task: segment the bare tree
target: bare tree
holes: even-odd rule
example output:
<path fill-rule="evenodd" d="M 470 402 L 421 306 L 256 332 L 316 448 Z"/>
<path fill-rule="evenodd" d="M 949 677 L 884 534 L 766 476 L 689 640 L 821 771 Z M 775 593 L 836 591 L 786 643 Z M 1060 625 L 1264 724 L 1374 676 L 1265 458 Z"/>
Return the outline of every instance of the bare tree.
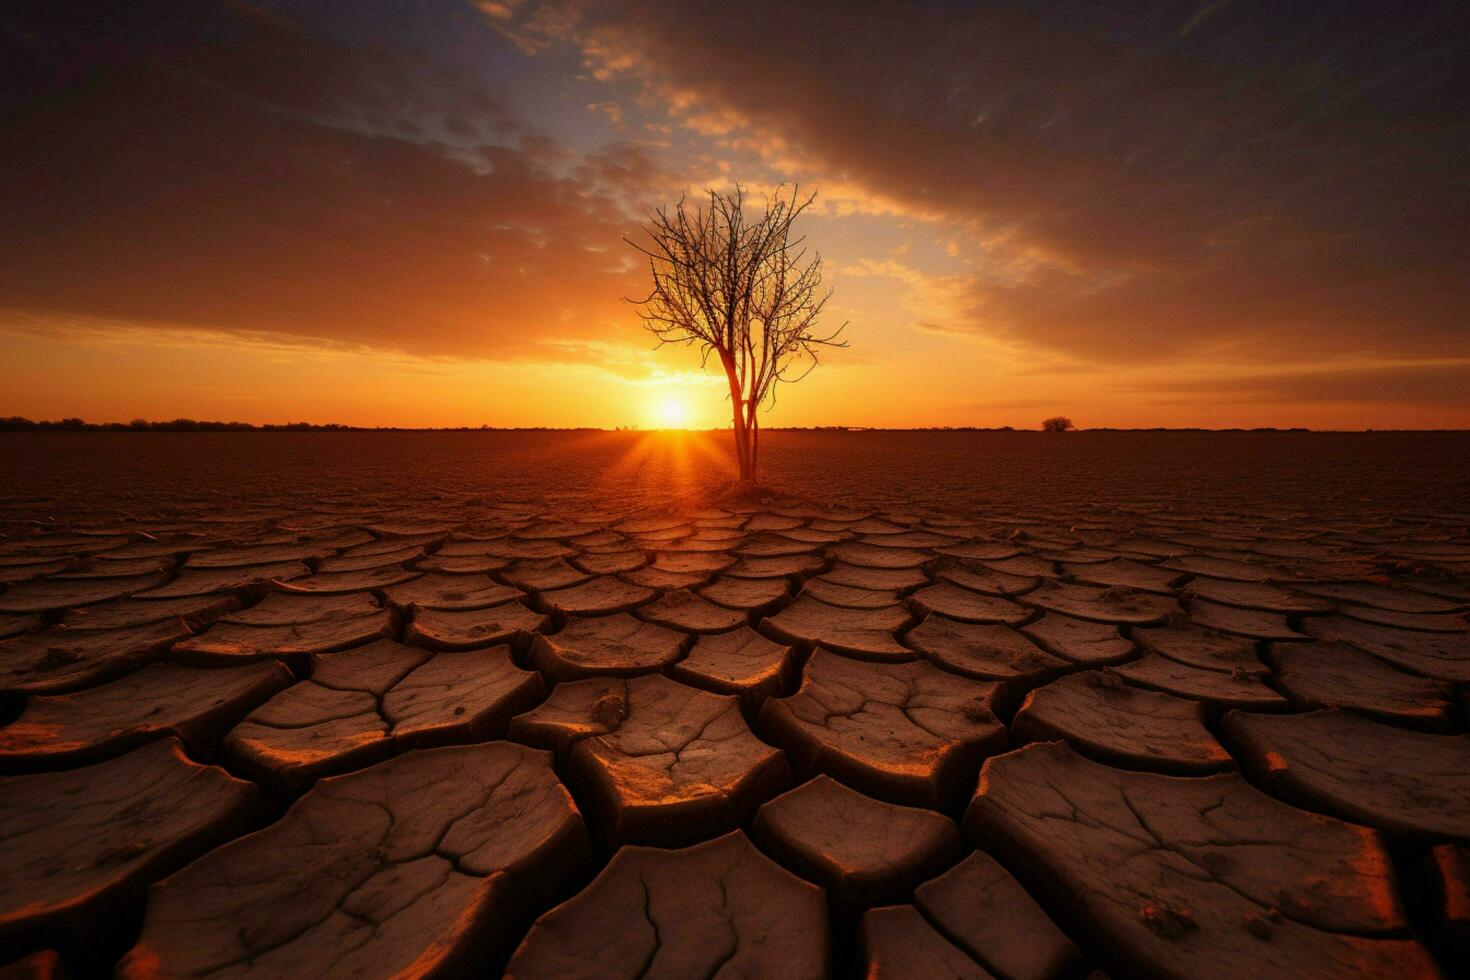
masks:
<path fill-rule="evenodd" d="M 1074 424 L 1070 418 L 1058 416 L 1043 420 L 1042 425 L 1042 431 L 1047 432 L 1064 432 L 1075 428 Z"/>
<path fill-rule="evenodd" d="M 759 449 L 759 411 L 775 403 L 777 385 L 800 380 L 817 365 L 822 347 L 847 347 L 839 337 L 846 324 L 824 335 L 816 327 L 832 290 L 822 290 L 822 259 L 806 248 L 804 237 L 792 237 L 793 222 L 815 201 L 815 192 L 803 198 L 795 186 L 787 195 L 781 186 L 766 198 L 759 217 L 747 217 L 743 189 L 738 184 L 732 193 L 708 191 L 709 203 L 690 209 L 682 196 L 673 209 L 654 210 L 645 229 L 650 243 L 629 242 L 648 259 L 653 285 L 647 297 L 635 300 L 646 328 L 663 344 L 683 344 L 698 347 L 703 367 L 716 355 L 728 381 L 740 481 L 748 485 L 756 480 Z"/>

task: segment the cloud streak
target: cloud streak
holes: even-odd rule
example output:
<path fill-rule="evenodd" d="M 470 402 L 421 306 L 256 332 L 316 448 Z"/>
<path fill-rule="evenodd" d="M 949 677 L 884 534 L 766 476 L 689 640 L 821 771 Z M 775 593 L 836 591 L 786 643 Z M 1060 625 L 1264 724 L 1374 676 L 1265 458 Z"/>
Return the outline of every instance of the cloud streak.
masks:
<path fill-rule="evenodd" d="M 1437 363 L 1362 365 L 1304 370 L 1273 371 L 1230 377 L 1200 376 L 1168 381 L 1135 381 L 1123 386 L 1126 391 L 1176 402 L 1229 400 L 1237 404 L 1333 403 L 1447 406 L 1463 402 L 1470 387 L 1470 360 Z"/>

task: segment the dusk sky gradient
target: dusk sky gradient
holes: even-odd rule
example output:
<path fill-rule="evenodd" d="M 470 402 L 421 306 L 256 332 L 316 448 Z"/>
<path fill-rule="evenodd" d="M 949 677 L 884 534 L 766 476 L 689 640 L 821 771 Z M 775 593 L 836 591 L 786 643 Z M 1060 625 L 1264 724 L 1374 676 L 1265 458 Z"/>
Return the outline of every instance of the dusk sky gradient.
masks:
<path fill-rule="evenodd" d="M 1067 414 L 1084 426 L 1470 427 L 1470 5 L 1453 2 L 1243 2 L 887 4 L 601 0 L 230 0 L 18 3 L 0 10 L 0 182 L 0 415 L 332 421 L 368 425 L 649 425 L 669 398 L 688 405 L 694 425 L 729 424 L 722 382 L 686 348 L 655 350 L 623 297 L 642 294 L 647 273 L 627 244 L 649 207 L 738 180 L 758 194 L 784 180 L 821 193 L 803 228 L 829 266 L 831 326 L 849 320 L 849 342 L 800 385 L 784 389 L 767 425 L 1035 425 L 1044 415 Z"/>

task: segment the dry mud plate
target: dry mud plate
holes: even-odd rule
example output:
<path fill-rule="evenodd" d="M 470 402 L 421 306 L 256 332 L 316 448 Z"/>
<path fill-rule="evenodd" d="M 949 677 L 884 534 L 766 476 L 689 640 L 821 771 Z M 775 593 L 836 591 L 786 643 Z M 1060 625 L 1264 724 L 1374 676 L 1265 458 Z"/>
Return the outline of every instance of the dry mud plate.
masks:
<path fill-rule="evenodd" d="M 148 505 L 45 522 L 11 504 L 0 516 L 0 966 L 6 976 L 96 976 L 933 977 L 1076 978 L 1094 976 L 1464 977 L 1470 961 L 1470 511 L 1331 513 L 1261 499 L 1249 513 L 1221 503 L 1198 512 L 1141 499 L 1094 507 L 987 502 L 930 510 L 919 496 L 874 503 L 783 498 L 707 507 L 426 489 L 330 492 L 292 504 Z"/>

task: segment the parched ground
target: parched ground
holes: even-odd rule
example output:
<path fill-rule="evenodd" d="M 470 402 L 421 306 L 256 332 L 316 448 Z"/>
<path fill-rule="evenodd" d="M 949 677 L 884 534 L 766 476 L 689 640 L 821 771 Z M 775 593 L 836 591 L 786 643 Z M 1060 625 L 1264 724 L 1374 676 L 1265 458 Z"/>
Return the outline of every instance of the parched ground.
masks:
<path fill-rule="evenodd" d="M 710 503 L 725 466 L 717 437 L 607 434 L 79 434 L 0 439 L 9 470 L 0 481 L 0 957 L 21 975 L 331 975 L 1048 977 L 1117 976 L 1461 976 L 1470 962 L 1470 527 L 1464 436 L 772 433 L 769 472 L 782 493 Z"/>

